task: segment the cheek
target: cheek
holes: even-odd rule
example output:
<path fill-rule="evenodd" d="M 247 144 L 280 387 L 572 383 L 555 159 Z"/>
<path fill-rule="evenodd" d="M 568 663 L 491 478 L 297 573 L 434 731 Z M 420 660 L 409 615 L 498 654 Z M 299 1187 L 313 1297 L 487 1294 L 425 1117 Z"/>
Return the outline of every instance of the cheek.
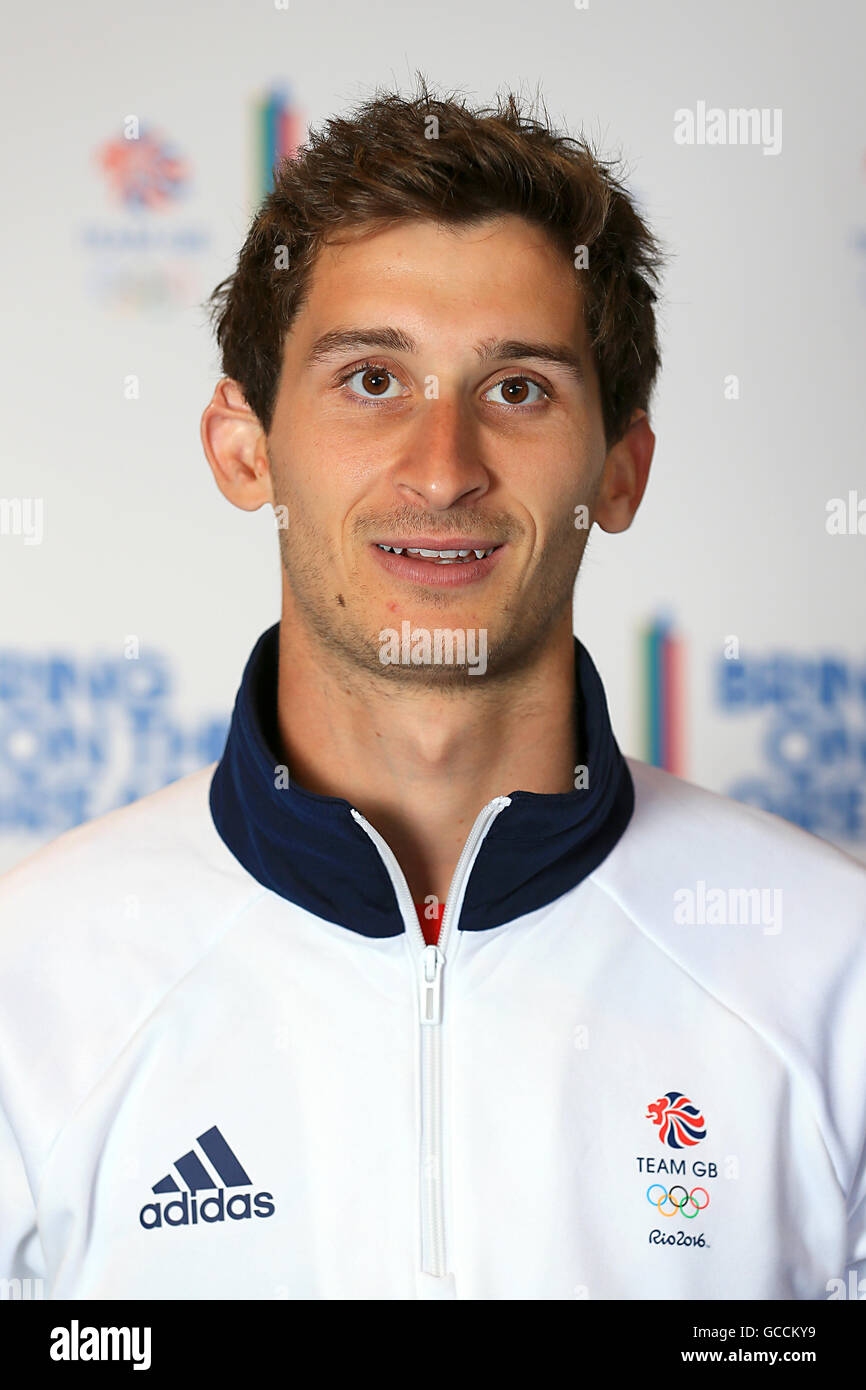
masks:
<path fill-rule="evenodd" d="M 521 497 L 525 505 L 537 518 L 538 529 L 549 535 L 566 536 L 569 530 L 575 530 L 576 509 L 584 507 L 591 512 L 599 481 L 599 471 L 582 451 L 575 449 L 572 440 L 571 447 L 538 463 L 538 467 L 527 481 Z"/>
<path fill-rule="evenodd" d="M 277 500 L 310 520 L 316 518 L 323 519 L 334 512 L 344 500 L 359 467 L 349 448 L 340 448 L 318 429 L 306 428 L 303 422 L 296 420 L 292 428 L 284 425 L 278 437 L 272 436 L 269 453 L 274 494 Z"/>
<path fill-rule="evenodd" d="M 302 560 L 305 565 L 315 556 L 320 567 L 323 557 L 335 562 L 351 530 L 352 516 L 370 488 L 366 482 L 370 467 L 349 454 L 322 448 L 320 439 L 302 440 L 295 439 L 281 455 L 273 471 L 275 502 L 285 507 L 287 523 L 284 539 L 294 561 Z"/>
<path fill-rule="evenodd" d="M 547 417 L 503 433 L 493 446 L 492 457 L 501 468 L 504 475 L 537 492 L 565 494 L 579 480 L 592 474 L 599 450 L 603 451 L 603 440 L 591 419 L 559 408 Z"/>
<path fill-rule="evenodd" d="M 599 482 L 599 468 L 592 469 L 586 458 L 573 458 L 548 469 L 543 493 L 535 486 L 532 493 L 526 495 L 526 506 L 535 519 L 539 552 L 545 554 L 545 565 L 558 572 L 576 569 L 587 541 L 593 517 Z"/>
<path fill-rule="evenodd" d="M 302 431 L 298 439 L 297 457 L 301 463 L 306 484 L 319 490 L 323 497 L 342 498 L 348 507 L 352 500 L 382 472 L 388 457 L 387 448 L 381 439 L 352 427 L 345 419 L 331 420 L 326 417 L 315 422 L 310 429 Z M 294 451 L 291 447 L 288 454 L 291 460 Z"/>

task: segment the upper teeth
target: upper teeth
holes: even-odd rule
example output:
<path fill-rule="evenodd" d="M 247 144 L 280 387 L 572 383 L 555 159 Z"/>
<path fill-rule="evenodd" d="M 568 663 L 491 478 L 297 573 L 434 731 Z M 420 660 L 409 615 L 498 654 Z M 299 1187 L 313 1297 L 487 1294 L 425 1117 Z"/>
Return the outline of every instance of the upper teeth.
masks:
<path fill-rule="evenodd" d="M 465 558 L 474 554 L 479 559 L 486 557 L 493 552 L 494 546 L 486 549 L 437 550 L 420 548 L 398 547 L 378 543 L 378 548 L 397 554 L 405 553 L 409 555 L 419 555 L 426 558 L 450 559 Z"/>

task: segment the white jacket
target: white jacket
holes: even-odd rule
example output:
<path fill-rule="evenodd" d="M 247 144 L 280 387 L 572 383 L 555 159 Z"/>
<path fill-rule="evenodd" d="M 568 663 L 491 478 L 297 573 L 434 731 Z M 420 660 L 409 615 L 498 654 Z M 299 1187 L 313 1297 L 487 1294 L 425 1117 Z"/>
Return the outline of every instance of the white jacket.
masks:
<path fill-rule="evenodd" d="M 0 1277 L 37 1280 L 50 1298 L 377 1299 L 823 1299 L 866 1268 L 866 870 L 853 859 L 789 824 L 621 756 L 610 729 L 602 686 L 585 649 L 575 640 L 580 738 L 590 786 L 561 796 L 511 792 L 482 809 L 460 856 L 437 946 L 426 946 L 403 874 L 383 838 L 345 801 L 275 784 L 276 626 L 259 639 L 244 674 L 223 759 L 136 803 L 66 833 L 0 879 Z"/>

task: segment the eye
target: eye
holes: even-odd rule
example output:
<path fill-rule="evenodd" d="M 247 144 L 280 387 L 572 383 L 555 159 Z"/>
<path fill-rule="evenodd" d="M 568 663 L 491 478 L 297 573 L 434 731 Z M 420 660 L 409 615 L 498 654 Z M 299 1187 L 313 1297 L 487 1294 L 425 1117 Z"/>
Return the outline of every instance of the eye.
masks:
<path fill-rule="evenodd" d="M 352 393 L 364 399 L 391 399 L 402 394 L 401 384 L 393 374 L 385 368 L 376 364 L 367 363 L 355 368 L 342 378 L 340 384 L 348 387 Z"/>
<path fill-rule="evenodd" d="M 504 392 L 504 399 L 492 400 L 492 404 L 502 404 L 518 406 L 535 404 L 540 398 L 546 398 L 548 394 L 542 386 L 532 379 L 521 375 L 504 378 L 488 389 L 483 395 L 483 399 L 489 399 L 491 392 L 500 391 Z M 532 391 L 536 393 L 533 397 Z"/>

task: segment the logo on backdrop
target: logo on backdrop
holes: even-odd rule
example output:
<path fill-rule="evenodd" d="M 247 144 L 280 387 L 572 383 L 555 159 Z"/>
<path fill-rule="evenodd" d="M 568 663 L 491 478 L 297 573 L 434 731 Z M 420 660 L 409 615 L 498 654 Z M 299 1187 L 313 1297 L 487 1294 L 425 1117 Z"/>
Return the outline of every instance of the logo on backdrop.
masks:
<path fill-rule="evenodd" d="M 189 165 L 171 142 L 148 130 L 139 129 L 137 138 L 116 138 L 105 143 L 97 155 L 97 160 L 116 199 L 129 209 L 147 208 L 160 209 L 180 199 L 187 191 L 190 173 Z"/>
<path fill-rule="evenodd" d="M 726 789 L 727 795 L 774 813 L 815 834 L 831 840 L 866 841 L 866 658 L 775 651 L 742 654 L 735 660 L 719 657 L 716 673 L 717 700 L 724 713 L 732 717 L 762 715 L 766 720 L 762 743 L 764 770 L 739 779 Z"/>
<path fill-rule="evenodd" d="M 79 239 L 85 255 L 85 278 L 88 297 L 113 309 L 125 312 L 182 307 L 201 298 L 197 259 L 210 242 L 210 230 L 179 216 L 179 207 L 191 196 L 192 163 L 171 138 L 131 113 L 124 118 L 121 130 L 93 150 L 92 164 L 101 173 L 108 197 L 118 212 L 113 216 L 100 216 L 82 225 Z"/>
<path fill-rule="evenodd" d="M 154 790 L 220 757 L 229 725 L 226 716 L 180 719 L 175 706 L 174 681 L 170 662 L 163 653 L 144 650 L 133 660 L 117 654 L 92 658 L 57 651 L 39 652 L 0 649 L 0 833 L 33 833 L 52 836 Z"/>

